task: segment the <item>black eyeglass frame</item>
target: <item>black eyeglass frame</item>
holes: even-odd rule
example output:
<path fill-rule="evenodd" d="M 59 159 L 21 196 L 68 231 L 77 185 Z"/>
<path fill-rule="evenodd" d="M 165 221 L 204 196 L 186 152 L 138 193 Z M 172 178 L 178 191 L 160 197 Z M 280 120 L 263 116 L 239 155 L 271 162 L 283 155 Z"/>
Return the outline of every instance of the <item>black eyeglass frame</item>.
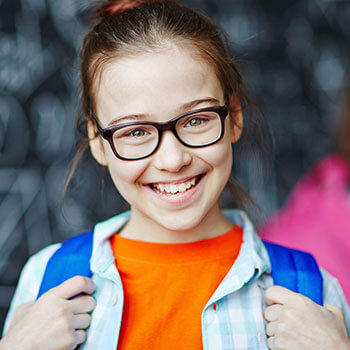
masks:
<path fill-rule="evenodd" d="M 119 159 L 128 161 L 139 160 L 146 158 L 150 156 L 156 152 L 159 147 L 162 137 L 163 131 L 171 131 L 175 136 L 179 142 L 187 147 L 193 148 L 197 148 L 206 147 L 219 142 L 222 138 L 225 132 L 225 120 L 228 115 L 228 107 L 225 105 L 221 106 L 218 106 L 202 108 L 190 111 L 182 114 L 166 122 L 150 122 L 146 121 L 142 122 L 137 121 L 133 122 L 129 122 L 118 125 L 113 125 L 104 129 L 100 126 L 95 116 L 95 120 L 97 129 L 101 136 L 108 141 L 115 156 Z M 113 141 L 113 135 L 116 131 L 121 129 L 125 127 L 136 126 L 138 125 L 149 125 L 153 126 L 157 129 L 158 133 L 158 141 L 153 151 L 144 156 L 136 158 L 126 158 L 118 154 L 115 148 Z M 215 112 L 219 115 L 221 123 L 221 133 L 218 138 L 208 144 L 202 145 L 192 145 L 188 144 L 181 139 L 178 134 L 176 130 L 176 124 L 178 120 L 191 115 L 200 112 Z"/>

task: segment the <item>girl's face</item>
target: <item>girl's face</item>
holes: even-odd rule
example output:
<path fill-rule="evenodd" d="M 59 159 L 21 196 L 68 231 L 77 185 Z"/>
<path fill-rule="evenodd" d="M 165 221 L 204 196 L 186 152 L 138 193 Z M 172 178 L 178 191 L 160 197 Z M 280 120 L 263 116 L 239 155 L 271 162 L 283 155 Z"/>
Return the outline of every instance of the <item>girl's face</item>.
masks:
<path fill-rule="evenodd" d="M 190 148 L 181 144 L 171 131 L 166 131 L 163 135 L 159 148 L 154 154 L 145 159 L 130 161 L 120 160 L 113 153 L 108 142 L 99 137 L 91 140 L 90 144 L 93 155 L 100 164 L 107 166 L 116 187 L 131 207 L 132 213 L 130 224 L 135 228 L 146 232 L 148 227 L 171 231 L 189 231 L 200 225 L 218 223 L 222 218 L 218 204 L 219 197 L 229 178 L 232 164 L 232 151 L 231 144 L 239 139 L 240 133 L 241 115 L 239 114 L 234 125 L 228 116 L 225 121 L 225 134 L 219 142 L 208 147 Z M 173 46 L 161 51 L 116 59 L 105 66 L 101 76 L 101 80 L 96 92 L 96 110 L 102 129 L 112 125 L 123 117 L 123 122 L 132 121 L 136 118 L 145 121 L 165 122 L 185 112 L 195 109 L 225 104 L 223 90 L 212 68 L 197 58 L 189 51 Z M 183 190 L 183 185 L 189 188 L 184 192 L 173 194 L 155 190 L 174 184 Z M 88 129 L 90 137 L 95 134 L 91 124 Z"/>

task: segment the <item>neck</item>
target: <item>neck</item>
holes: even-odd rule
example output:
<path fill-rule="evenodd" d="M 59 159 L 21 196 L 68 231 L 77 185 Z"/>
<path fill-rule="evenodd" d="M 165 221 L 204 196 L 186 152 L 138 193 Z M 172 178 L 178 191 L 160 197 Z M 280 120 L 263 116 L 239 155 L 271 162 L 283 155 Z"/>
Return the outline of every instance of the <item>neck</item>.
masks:
<path fill-rule="evenodd" d="M 127 224 L 122 229 L 120 232 L 120 236 L 132 239 L 157 243 L 186 243 L 213 238 L 225 233 L 230 230 L 233 226 L 231 222 L 227 220 L 221 212 L 218 205 L 210 211 L 197 226 L 188 229 L 183 231 L 176 231 L 168 229 L 150 218 L 145 216 L 137 210 L 131 209 L 131 217 Z"/>

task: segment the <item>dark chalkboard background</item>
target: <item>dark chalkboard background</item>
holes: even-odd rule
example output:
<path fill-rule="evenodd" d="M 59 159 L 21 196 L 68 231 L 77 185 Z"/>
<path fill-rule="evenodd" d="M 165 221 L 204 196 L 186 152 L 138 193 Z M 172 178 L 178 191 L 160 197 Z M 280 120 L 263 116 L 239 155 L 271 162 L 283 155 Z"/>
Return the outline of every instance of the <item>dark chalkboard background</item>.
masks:
<path fill-rule="evenodd" d="M 127 208 L 108 178 L 102 193 L 99 168 L 88 154 L 80 167 L 62 208 L 61 203 L 63 185 L 76 144 L 75 118 L 79 110 L 79 88 L 76 54 L 87 24 L 84 15 L 89 0 L 0 0 L 0 327 L 6 313 L 20 270 L 29 256 L 48 244 L 62 240 L 74 234 L 91 229 L 94 223 Z M 308 167 L 329 151 L 330 139 L 336 118 L 338 97 L 349 65 L 350 49 L 350 2 L 330 0 L 271 1 L 251 0 L 188 0 L 182 2 L 208 14 L 225 29 L 234 44 L 234 52 L 245 61 L 241 67 L 257 101 L 268 117 L 275 132 L 277 147 L 276 161 L 269 172 L 257 176 L 249 156 L 239 165 L 238 175 L 266 214 L 273 212 L 286 200 L 288 192 Z"/>

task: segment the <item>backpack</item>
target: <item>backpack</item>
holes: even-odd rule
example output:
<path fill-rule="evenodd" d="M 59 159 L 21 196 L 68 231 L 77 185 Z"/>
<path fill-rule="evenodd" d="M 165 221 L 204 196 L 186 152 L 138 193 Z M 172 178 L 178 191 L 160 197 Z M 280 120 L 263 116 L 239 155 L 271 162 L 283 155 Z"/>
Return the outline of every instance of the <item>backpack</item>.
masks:
<path fill-rule="evenodd" d="M 320 271 L 316 262 L 311 254 L 269 242 L 263 241 L 268 252 L 271 264 L 271 274 L 275 285 L 279 285 L 304 295 L 320 305 L 323 305 L 323 280 Z M 71 238 L 62 243 L 61 247 L 56 251 L 48 261 L 37 298 L 53 287 L 57 286 L 70 278 L 78 275 L 87 277 L 91 277 L 92 273 L 90 269 L 90 259 L 92 251 L 93 237 L 93 232 L 87 232 Z"/>

